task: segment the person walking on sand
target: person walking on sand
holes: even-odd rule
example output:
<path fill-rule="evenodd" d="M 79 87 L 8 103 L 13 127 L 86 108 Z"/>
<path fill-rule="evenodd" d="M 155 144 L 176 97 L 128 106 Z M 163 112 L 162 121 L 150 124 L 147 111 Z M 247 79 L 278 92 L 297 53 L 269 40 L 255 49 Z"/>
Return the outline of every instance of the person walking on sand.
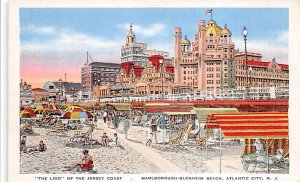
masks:
<path fill-rule="evenodd" d="M 147 139 L 146 146 L 150 145 L 149 146 L 152 144 L 152 140 L 153 136 L 152 129 L 150 128 L 148 128 L 147 135 Z"/>
<path fill-rule="evenodd" d="M 125 115 L 123 118 L 123 128 L 125 136 L 125 139 L 129 138 L 128 137 L 128 131 L 130 127 L 130 121 L 128 118 L 127 119 Z"/>
<path fill-rule="evenodd" d="M 161 134 L 161 139 L 163 144 L 167 143 L 166 142 L 166 137 L 167 131 L 166 133 L 167 123 L 164 117 L 163 116 L 162 114 L 159 118 L 159 126 Z"/>
<path fill-rule="evenodd" d="M 105 124 L 106 122 L 107 116 L 108 114 L 106 110 L 105 110 L 103 114 L 103 119 Z"/>

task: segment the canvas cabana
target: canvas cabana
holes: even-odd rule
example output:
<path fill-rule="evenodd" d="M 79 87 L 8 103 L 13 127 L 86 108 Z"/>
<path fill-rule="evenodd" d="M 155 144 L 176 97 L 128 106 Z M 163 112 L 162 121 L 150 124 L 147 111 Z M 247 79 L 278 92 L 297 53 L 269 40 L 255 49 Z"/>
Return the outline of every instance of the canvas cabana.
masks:
<path fill-rule="evenodd" d="M 184 124 L 187 120 L 191 120 L 194 121 L 196 117 L 196 113 L 192 110 L 191 111 L 181 112 L 170 112 L 172 111 L 167 112 L 163 112 L 163 114 L 167 115 L 169 119 L 169 124 L 175 123 L 177 120 L 181 120 Z"/>
<path fill-rule="evenodd" d="M 260 139 L 267 154 L 267 162 L 269 155 L 274 155 L 277 149 L 280 148 L 284 150 L 283 157 L 286 157 L 288 154 L 288 112 L 258 112 L 254 113 L 239 113 L 213 114 L 209 114 L 205 127 L 206 129 L 213 128 L 218 128 L 221 130 L 220 135 L 220 144 L 221 149 L 221 143 L 222 137 L 229 139 L 245 139 L 245 147 L 242 155 L 247 155 L 247 154 L 255 152 L 255 147 L 253 144 L 256 139 Z"/>

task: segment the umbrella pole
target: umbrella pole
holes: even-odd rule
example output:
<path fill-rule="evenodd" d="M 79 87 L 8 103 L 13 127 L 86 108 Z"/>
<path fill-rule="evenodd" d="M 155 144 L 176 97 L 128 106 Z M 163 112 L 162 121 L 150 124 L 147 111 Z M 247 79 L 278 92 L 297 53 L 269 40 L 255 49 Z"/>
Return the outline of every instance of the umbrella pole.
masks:
<path fill-rule="evenodd" d="M 220 127 L 220 134 L 219 132 L 220 141 L 219 139 L 220 144 L 219 145 L 220 149 L 219 150 L 220 164 L 220 175 L 221 173 L 221 166 L 222 162 L 221 164 L 222 160 L 222 150 L 221 149 L 222 145 L 221 141 L 222 143 L 222 132 Z"/>
<path fill-rule="evenodd" d="M 269 160 L 268 147 L 269 149 L 268 142 L 268 138 L 266 141 L 266 145 L 267 159 L 267 173 L 269 173 Z"/>

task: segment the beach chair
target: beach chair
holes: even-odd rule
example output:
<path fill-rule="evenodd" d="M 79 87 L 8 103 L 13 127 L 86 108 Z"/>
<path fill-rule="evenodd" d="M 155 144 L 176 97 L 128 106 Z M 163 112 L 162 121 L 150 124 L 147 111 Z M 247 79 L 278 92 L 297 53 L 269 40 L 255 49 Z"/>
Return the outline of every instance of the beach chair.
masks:
<path fill-rule="evenodd" d="M 55 133 L 56 134 L 60 133 L 65 134 L 64 132 L 66 131 L 65 125 L 62 123 L 58 124 L 58 125 L 51 128 L 52 129 L 48 131 L 47 130 L 46 135 L 49 135 L 51 133 Z"/>
<path fill-rule="evenodd" d="M 176 133 L 175 137 L 174 137 L 169 140 L 169 144 L 172 146 L 174 146 L 182 143 L 184 137 L 186 133 L 191 131 L 192 127 L 192 125 L 191 124 L 187 124 L 186 126 L 181 129 L 181 130 Z"/>
<path fill-rule="evenodd" d="M 75 141 L 73 140 L 78 140 L 78 138 L 80 142 L 83 142 L 84 139 L 90 140 L 91 138 L 91 136 L 95 128 L 94 124 L 93 126 L 92 124 L 89 129 L 88 128 L 87 132 L 75 133 L 73 137 L 70 138 L 70 141 L 73 142 Z"/>
<path fill-rule="evenodd" d="M 199 139 L 196 143 L 196 147 L 199 148 L 203 149 L 204 147 L 204 146 L 209 139 L 213 134 L 213 132 L 210 128 L 209 130 L 208 128 L 206 136 L 201 138 L 199 138 Z"/>
<path fill-rule="evenodd" d="M 20 136 L 21 136 L 25 133 L 33 134 L 34 133 L 32 127 L 33 123 L 34 125 L 34 120 L 29 120 L 31 121 L 28 121 L 25 125 L 21 127 L 20 132 Z"/>

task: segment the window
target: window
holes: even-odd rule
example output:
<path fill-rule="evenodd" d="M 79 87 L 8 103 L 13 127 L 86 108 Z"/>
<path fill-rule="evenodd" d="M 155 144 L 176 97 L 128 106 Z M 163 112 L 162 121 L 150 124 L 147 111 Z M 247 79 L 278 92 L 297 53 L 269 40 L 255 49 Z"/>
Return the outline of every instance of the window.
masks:
<path fill-rule="evenodd" d="M 186 74 L 186 71 L 184 71 L 184 74 Z"/>
<path fill-rule="evenodd" d="M 208 67 L 207 70 L 209 72 L 213 71 L 213 67 Z"/>
<path fill-rule="evenodd" d="M 212 80 L 207 80 L 207 84 L 213 84 L 215 82 Z"/>
<path fill-rule="evenodd" d="M 218 73 L 220 71 L 220 67 L 217 67 L 216 70 Z"/>

